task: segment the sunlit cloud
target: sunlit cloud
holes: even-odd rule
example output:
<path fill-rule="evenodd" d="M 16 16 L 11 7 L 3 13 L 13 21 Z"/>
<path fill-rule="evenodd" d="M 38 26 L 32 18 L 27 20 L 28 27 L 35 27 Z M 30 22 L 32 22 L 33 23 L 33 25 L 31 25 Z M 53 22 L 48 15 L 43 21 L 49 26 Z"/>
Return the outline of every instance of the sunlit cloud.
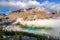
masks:
<path fill-rule="evenodd" d="M 33 7 L 40 9 L 41 11 L 45 11 L 49 13 L 51 12 L 58 11 L 56 10 L 60 11 L 60 4 L 57 4 L 53 2 L 45 1 L 41 3 L 36 1 L 36 0 L 31 1 L 33 0 L 8 0 L 8 2 L 5 1 L 7 0 L 2 0 L 0 3 L 0 10 L 11 10 L 12 11 L 22 9 L 35 8 Z"/>
<path fill-rule="evenodd" d="M 27 8 L 33 6 L 38 6 L 40 3 L 36 1 L 34 1 L 22 2 L 21 1 L 13 2 L 15 0 L 10 1 L 12 0 L 8 0 L 11 2 L 0 2 L 0 6 L 4 6 L 5 7 L 4 8 L 9 6 L 8 10 L 10 7 L 10 9 L 14 7 L 21 9 L 22 8 Z M 0 9 L 3 9 L 3 7 L 1 8 Z"/>

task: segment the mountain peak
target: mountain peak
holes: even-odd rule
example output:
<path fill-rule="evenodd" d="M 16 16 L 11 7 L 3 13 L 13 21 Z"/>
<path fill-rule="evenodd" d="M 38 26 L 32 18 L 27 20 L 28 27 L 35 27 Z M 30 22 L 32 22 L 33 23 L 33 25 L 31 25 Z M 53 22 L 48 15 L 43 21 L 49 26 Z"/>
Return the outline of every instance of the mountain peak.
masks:
<path fill-rule="evenodd" d="M 9 20 L 16 20 L 18 18 L 25 18 L 23 19 L 27 20 L 40 19 L 48 18 L 52 15 L 50 14 L 48 14 L 48 13 L 44 11 L 40 11 L 39 9 L 35 8 L 28 8 L 30 9 L 26 9 L 26 11 L 22 10 L 22 9 L 15 11 L 8 15 L 6 16 L 9 17 Z"/>

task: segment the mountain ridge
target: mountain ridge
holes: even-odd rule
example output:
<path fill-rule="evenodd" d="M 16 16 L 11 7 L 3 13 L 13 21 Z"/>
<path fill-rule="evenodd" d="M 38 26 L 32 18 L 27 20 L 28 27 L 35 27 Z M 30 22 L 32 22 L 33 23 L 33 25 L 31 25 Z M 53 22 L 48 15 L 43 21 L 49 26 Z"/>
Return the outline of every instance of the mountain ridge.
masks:
<path fill-rule="evenodd" d="M 30 8 L 25 10 L 25 9 L 20 9 L 20 10 L 17 10 L 10 13 L 9 15 L 4 16 L 4 17 L 7 20 L 6 18 L 8 18 L 9 21 L 15 21 L 16 19 L 18 19 L 18 18 L 23 18 L 24 20 L 36 20 L 36 19 L 51 19 L 51 18 L 55 18 L 60 16 L 60 13 L 50 13 L 50 14 L 45 11 L 42 11 L 37 8 Z M 1 15 L 2 16 L 2 15 Z M 3 18 L 3 17 L 2 18 Z"/>
<path fill-rule="evenodd" d="M 52 18 L 57 16 L 57 14 L 55 13 L 48 14 L 48 13 L 44 11 L 40 11 L 39 9 L 33 8 L 29 8 L 31 9 L 24 10 L 20 10 L 14 11 L 5 17 L 9 17 L 9 20 L 16 20 L 18 18 L 25 18 L 23 19 L 28 20 L 39 19 L 45 19 L 46 18 L 47 19 Z M 35 17 L 35 18 L 34 19 L 34 17 Z"/>

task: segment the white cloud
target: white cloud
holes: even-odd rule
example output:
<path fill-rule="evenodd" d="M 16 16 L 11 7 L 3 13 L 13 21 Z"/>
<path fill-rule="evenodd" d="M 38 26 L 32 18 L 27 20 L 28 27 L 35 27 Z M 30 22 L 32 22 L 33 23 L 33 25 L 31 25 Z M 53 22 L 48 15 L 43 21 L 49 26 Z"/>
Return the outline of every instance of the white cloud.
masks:
<path fill-rule="evenodd" d="M 26 9 L 32 7 L 37 7 L 41 9 L 39 10 L 46 11 L 49 13 L 52 12 L 59 10 L 57 11 L 60 11 L 60 4 L 57 4 L 53 2 L 50 2 L 46 1 L 42 3 L 37 2 L 37 1 L 25 0 L 7 0 L 10 2 L 4 2 L 4 0 L 1 2 L 0 3 L 0 9 L 11 10 L 24 9 Z"/>
<path fill-rule="evenodd" d="M 46 1 L 44 2 L 40 5 L 40 9 L 41 8 L 45 11 L 49 13 L 54 12 L 59 12 L 60 10 L 60 4 L 55 3 L 53 2 Z"/>
<path fill-rule="evenodd" d="M 40 3 L 36 1 L 21 2 L 21 1 L 13 2 L 14 0 L 11 1 L 11 0 L 9 0 L 10 2 L 0 2 L 0 6 L 4 6 L 4 8 L 9 6 L 10 9 L 13 9 L 13 7 L 15 7 L 21 9 L 21 8 L 28 8 L 33 6 L 38 6 Z M 15 0 L 16 1 L 16 0 Z M 3 7 L 2 8 L 3 8 Z"/>

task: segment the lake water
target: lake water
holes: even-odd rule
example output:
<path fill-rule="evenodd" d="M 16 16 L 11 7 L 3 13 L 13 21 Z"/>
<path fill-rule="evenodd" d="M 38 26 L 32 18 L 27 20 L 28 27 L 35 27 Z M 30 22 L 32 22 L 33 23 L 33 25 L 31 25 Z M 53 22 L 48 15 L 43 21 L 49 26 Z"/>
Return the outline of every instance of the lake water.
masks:
<path fill-rule="evenodd" d="M 26 32 L 27 32 L 39 35 L 43 35 L 44 34 L 49 35 L 55 38 L 55 37 L 59 38 L 58 37 L 60 38 L 60 27 L 56 27 L 54 28 L 50 29 L 52 28 L 48 29 L 44 29 L 38 28 L 23 28 L 23 31 Z"/>
<path fill-rule="evenodd" d="M 51 31 L 51 29 L 47 29 L 39 28 L 23 28 L 24 31 L 33 33 L 37 33 L 38 34 L 39 33 L 40 34 L 44 32 L 45 33 L 47 33 Z"/>
<path fill-rule="evenodd" d="M 47 33 L 51 31 L 50 29 L 46 29 L 38 28 L 23 28 L 24 33 L 25 32 L 28 32 L 36 34 L 41 34 L 41 32 L 44 33 L 42 32 Z M 22 40 L 36 40 L 38 39 L 34 37 L 24 36 L 23 35 Z M 14 36 L 9 36 L 9 40 L 13 40 L 14 38 Z"/>

